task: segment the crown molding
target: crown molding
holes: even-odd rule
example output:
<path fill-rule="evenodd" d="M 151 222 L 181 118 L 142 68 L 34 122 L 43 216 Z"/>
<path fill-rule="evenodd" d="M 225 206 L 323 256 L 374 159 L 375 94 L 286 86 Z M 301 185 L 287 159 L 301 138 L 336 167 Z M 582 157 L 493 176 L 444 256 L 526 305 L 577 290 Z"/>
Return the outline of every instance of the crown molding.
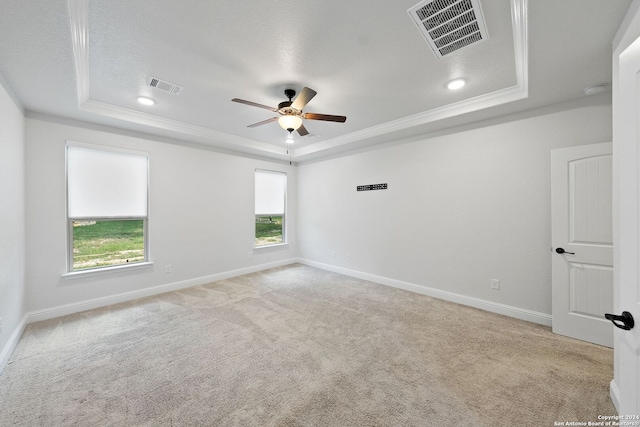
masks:
<path fill-rule="evenodd" d="M 182 135 L 188 135 L 205 144 L 223 148 L 246 151 L 264 155 L 276 156 L 283 159 L 287 157 L 284 149 L 278 146 L 255 140 L 240 137 L 200 126 L 194 125 L 179 121 L 99 101 L 88 99 L 79 106 L 84 111 L 107 117 L 113 118 L 168 131 Z"/>
<path fill-rule="evenodd" d="M 76 85 L 78 104 L 80 106 L 89 100 L 90 93 L 89 74 L 89 62 L 88 47 L 89 43 L 88 24 L 88 8 L 89 10 L 88 0 L 68 0 L 72 46 L 76 80 Z"/>

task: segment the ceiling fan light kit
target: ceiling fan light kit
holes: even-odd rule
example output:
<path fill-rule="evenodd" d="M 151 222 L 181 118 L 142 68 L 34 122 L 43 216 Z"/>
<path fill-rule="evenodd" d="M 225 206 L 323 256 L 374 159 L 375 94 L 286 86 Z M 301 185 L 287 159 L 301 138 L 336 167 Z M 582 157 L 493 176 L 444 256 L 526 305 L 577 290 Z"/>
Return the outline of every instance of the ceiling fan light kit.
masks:
<path fill-rule="evenodd" d="M 292 143 L 293 139 L 291 133 L 296 130 L 300 136 L 305 136 L 309 134 L 304 125 L 302 119 L 327 121 L 344 123 L 346 120 L 346 116 L 342 116 L 313 113 L 303 113 L 303 109 L 307 104 L 318 92 L 305 86 L 298 96 L 292 100 L 296 93 L 294 89 L 285 89 L 284 94 L 290 100 L 279 103 L 277 108 L 270 107 L 265 105 L 237 98 L 233 98 L 231 101 L 269 110 L 280 114 L 280 117 L 275 117 L 253 124 L 247 126 L 249 127 L 257 127 L 274 121 L 278 121 L 279 125 L 290 133 L 287 143 Z"/>
<path fill-rule="evenodd" d="M 302 120 L 299 116 L 295 115 L 285 115 L 278 118 L 278 122 L 281 127 L 286 130 L 290 132 L 294 131 L 299 129 L 302 124 Z"/>

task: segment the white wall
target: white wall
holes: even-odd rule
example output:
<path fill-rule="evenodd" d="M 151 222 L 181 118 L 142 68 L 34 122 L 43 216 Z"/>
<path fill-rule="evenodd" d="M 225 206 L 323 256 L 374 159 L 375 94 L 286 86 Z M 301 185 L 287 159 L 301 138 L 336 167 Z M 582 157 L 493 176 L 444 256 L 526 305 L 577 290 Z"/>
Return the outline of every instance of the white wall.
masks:
<path fill-rule="evenodd" d="M 299 165 L 298 170 L 298 236 L 299 256 L 310 261 L 454 293 L 545 314 L 551 314 L 550 225 L 550 150 L 561 147 L 610 141 L 612 132 L 610 98 L 602 96 L 567 105 L 557 106 L 443 132 L 440 136 L 393 144 L 329 160 Z M 388 183 L 388 190 L 356 192 L 356 185 Z M 490 289 L 491 278 L 502 282 L 500 291 Z"/>
<path fill-rule="evenodd" d="M 263 161 L 162 142 L 125 133 L 49 121 L 38 118 L 27 118 L 26 131 L 27 286 L 29 311 L 36 312 L 96 299 L 109 303 L 108 297 L 163 285 L 204 280 L 214 275 L 292 259 L 296 252 L 296 168 L 284 163 Z M 66 265 L 65 170 L 65 143 L 67 139 L 80 142 L 119 147 L 148 152 L 150 159 L 150 206 L 149 227 L 151 259 L 155 266 L 146 269 L 71 279 L 62 278 Z M 254 168 L 272 169 L 287 172 L 289 177 L 288 218 L 290 246 L 253 251 L 254 227 Z M 165 273 L 165 265 L 171 265 L 172 273 Z"/>
<path fill-rule="evenodd" d="M 0 87 L 0 316 L 2 320 L 2 329 L 0 333 L 0 372 L 10 352 L 10 346 L 16 344 L 9 342 L 11 337 L 19 326 L 25 313 L 25 199 L 24 154 L 25 150 L 24 139 L 24 116 L 21 110 L 13 101 L 1 84 Z"/>
<path fill-rule="evenodd" d="M 299 258 L 547 314 L 551 312 L 550 255 L 550 149 L 611 140 L 611 105 L 606 95 L 572 104 L 557 106 L 447 131 L 432 137 L 394 143 L 332 159 L 304 164 L 296 168 L 283 163 L 258 160 L 187 147 L 117 131 L 32 118 L 26 121 L 26 229 L 28 310 L 34 312 L 149 288 L 206 278 L 221 273 Z M 62 279 L 66 264 L 66 249 L 64 148 L 66 139 L 150 152 L 150 240 L 153 268 L 78 279 Z M 289 247 L 253 252 L 253 172 L 255 168 L 281 170 L 289 173 Z M 388 182 L 389 190 L 356 193 L 356 185 Z M 501 279 L 501 291 L 490 290 L 490 279 Z M 173 266 L 170 275 L 163 272 L 166 264 Z"/>

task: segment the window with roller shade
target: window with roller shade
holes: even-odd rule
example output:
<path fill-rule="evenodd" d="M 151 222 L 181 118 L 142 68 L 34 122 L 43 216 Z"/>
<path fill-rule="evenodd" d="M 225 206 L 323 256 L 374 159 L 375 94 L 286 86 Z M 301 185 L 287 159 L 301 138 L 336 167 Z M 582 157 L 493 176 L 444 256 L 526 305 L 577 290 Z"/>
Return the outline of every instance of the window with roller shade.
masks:
<path fill-rule="evenodd" d="M 287 177 L 286 173 L 263 170 L 255 170 L 255 247 L 281 244 L 286 243 L 285 223 L 286 219 L 286 185 Z"/>
<path fill-rule="evenodd" d="M 68 272 L 134 264 L 148 261 L 148 154 L 145 153 L 67 142 L 67 210 L 69 251 L 68 260 Z"/>

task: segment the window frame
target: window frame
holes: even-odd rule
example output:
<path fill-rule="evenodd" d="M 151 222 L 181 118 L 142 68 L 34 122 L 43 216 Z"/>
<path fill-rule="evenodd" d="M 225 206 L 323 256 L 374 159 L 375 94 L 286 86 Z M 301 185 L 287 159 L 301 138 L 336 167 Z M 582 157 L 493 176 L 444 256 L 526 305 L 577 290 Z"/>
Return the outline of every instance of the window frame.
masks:
<path fill-rule="evenodd" d="M 288 176 L 287 172 L 281 171 L 258 168 L 254 169 L 254 199 L 253 216 L 254 220 L 253 229 L 253 247 L 258 250 L 262 249 L 288 245 L 288 235 L 287 228 L 288 222 L 287 217 L 288 215 L 287 210 L 287 205 L 288 199 L 287 195 L 288 191 Z M 282 220 L 282 242 L 278 243 L 265 244 L 261 245 L 256 245 L 256 217 L 259 215 L 255 213 L 256 209 L 255 202 L 256 193 L 255 182 L 256 173 L 267 173 L 280 175 L 284 175 L 284 194 Z"/>
<path fill-rule="evenodd" d="M 149 153 L 145 152 L 115 147 L 84 143 L 67 140 L 65 147 L 65 206 L 66 228 L 67 237 L 66 242 L 67 249 L 66 254 L 67 259 L 66 272 L 62 276 L 66 278 L 98 274 L 131 269 L 149 266 L 153 264 L 150 260 L 149 235 L 149 227 L 150 205 L 149 201 L 150 187 L 150 182 Z M 84 217 L 70 217 L 69 212 L 69 147 L 81 148 L 111 153 L 116 153 L 146 157 L 146 216 L 116 216 Z M 74 255 L 73 251 L 74 247 L 73 221 L 118 221 L 120 220 L 143 220 L 143 250 L 144 258 L 142 261 L 78 269 L 74 269 Z"/>

